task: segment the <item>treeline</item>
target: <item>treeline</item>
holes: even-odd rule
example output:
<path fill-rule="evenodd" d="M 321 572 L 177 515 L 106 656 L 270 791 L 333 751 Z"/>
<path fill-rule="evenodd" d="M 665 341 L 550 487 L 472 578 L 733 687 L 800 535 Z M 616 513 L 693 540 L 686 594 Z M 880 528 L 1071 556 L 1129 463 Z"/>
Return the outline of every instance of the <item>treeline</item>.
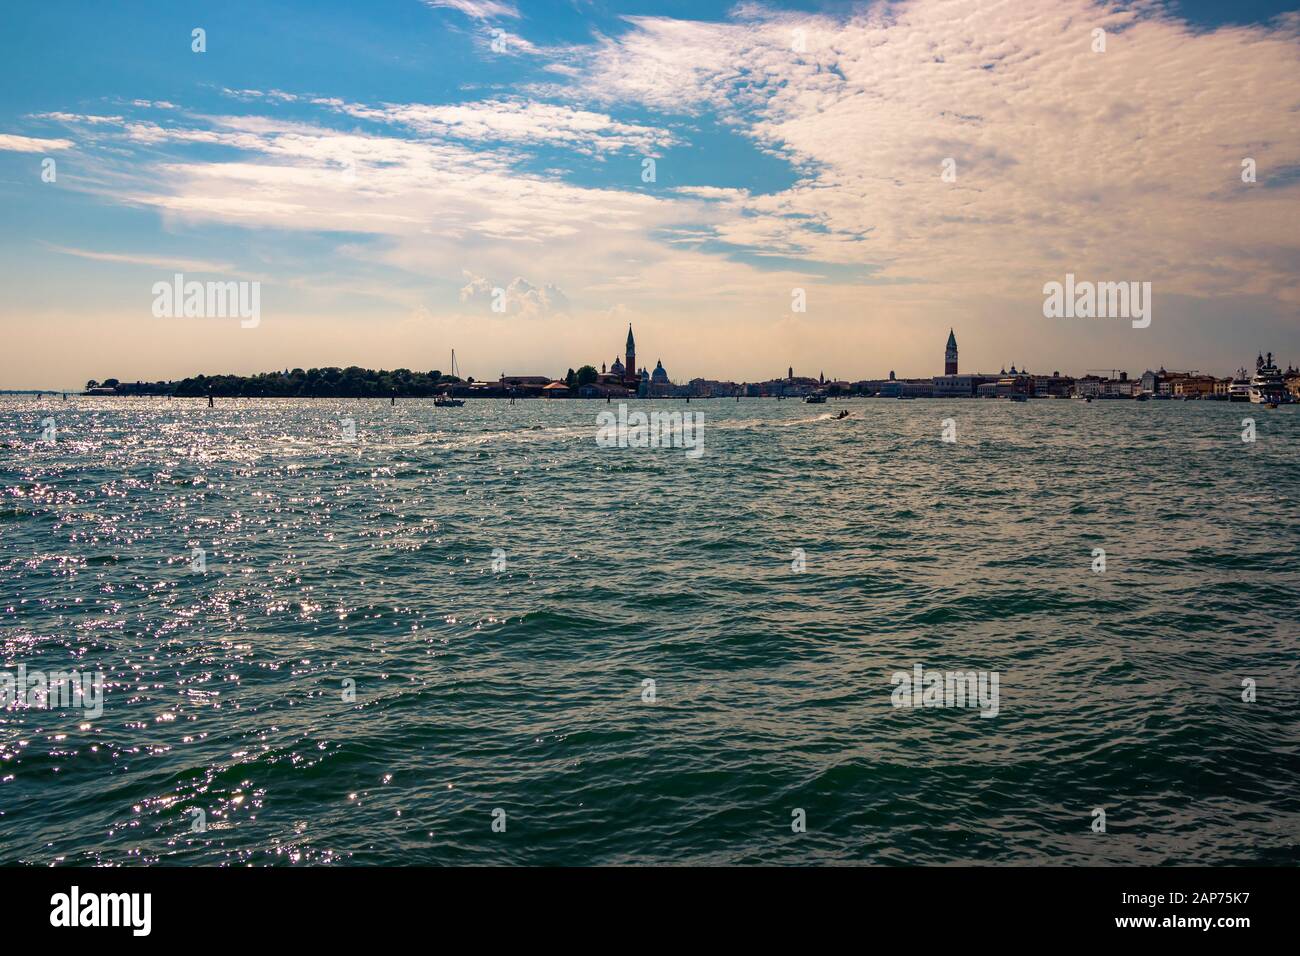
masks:
<path fill-rule="evenodd" d="M 407 369 L 373 370 L 353 366 L 346 368 L 316 368 L 264 373 L 249 376 L 229 375 L 198 375 L 173 382 L 129 383 L 108 379 L 102 385 L 114 388 L 118 394 L 173 394 L 179 397 L 202 397 L 210 394 L 217 397 L 384 397 L 395 395 L 409 397 L 431 396 L 460 383 L 461 379 L 443 374 L 438 370 L 418 372 Z M 89 389 L 98 383 L 88 382 Z"/>

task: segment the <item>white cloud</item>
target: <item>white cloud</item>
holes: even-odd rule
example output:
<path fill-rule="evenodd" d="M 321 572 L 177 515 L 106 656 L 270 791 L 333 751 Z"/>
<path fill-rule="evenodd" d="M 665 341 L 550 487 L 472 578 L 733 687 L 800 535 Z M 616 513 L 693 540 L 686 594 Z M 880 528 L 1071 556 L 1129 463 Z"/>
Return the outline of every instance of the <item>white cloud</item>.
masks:
<path fill-rule="evenodd" d="M 537 287 L 521 277 L 515 277 L 504 287 L 496 286 L 488 279 L 464 269 L 462 274 L 467 283 L 459 290 L 459 300 L 488 315 L 521 315 L 527 317 L 538 317 L 555 313 L 563 313 L 568 307 L 568 299 L 560 288 L 552 283 Z M 498 302 L 505 306 L 505 312 L 493 311 L 492 306 Z"/>
<path fill-rule="evenodd" d="M 102 115 L 76 114 L 64 112 L 48 112 L 46 113 L 35 114 L 35 118 L 46 119 L 76 125 L 120 125 L 123 121 L 123 117 L 119 115 L 106 116 Z"/>
<path fill-rule="evenodd" d="M 587 154 L 625 149 L 648 153 L 673 145 L 678 139 L 669 131 L 639 124 L 617 121 L 606 114 L 538 101 L 496 99 L 449 105 L 412 104 L 388 104 L 378 107 L 332 101 L 328 105 L 356 118 L 403 126 L 425 135 L 483 142 L 509 142 L 563 146 Z"/>
<path fill-rule="evenodd" d="M 516 6 L 503 0 L 423 0 L 426 5 L 435 8 L 443 8 L 455 10 L 473 19 L 484 20 L 500 17 L 520 18 L 520 14 Z"/>
<path fill-rule="evenodd" d="M 74 147 L 75 143 L 67 139 L 56 139 L 36 138 L 10 134 L 0 134 L 0 151 L 34 153 L 50 151 L 66 150 Z"/>
<path fill-rule="evenodd" d="M 918 279 L 971 294 L 1025 291 L 1066 270 L 1149 279 L 1165 290 L 1204 295 L 1250 292 L 1300 302 L 1291 271 L 1300 251 L 1292 221 L 1297 186 L 1268 190 L 1240 182 L 1241 159 L 1253 156 L 1263 169 L 1288 170 L 1300 165 L 1300 127 L 1289 120 L 1300 109 L 1295 28 L 1285 25 L 1194 30 L 1153 4 L 1123 10 L 1082 0 L 1022 0 L 1010 5 L 972 0 L 913 0 L 855 14 L 845 20 L 744 8 L 725 23 L 632 17 L 627 34 L 603 39 L 586 59 L 574 96 L 606 104 L 635 103 L 668 113 L 716 113 L 762 149 L 786 158 L 804 177 L 793 187 L 743 203 L 743 213 L 717 225 L 717 238 L 760 251 L 835 263 L 873 265 L 886 277 Z M 1093 28 L 1109 31 L 1106 53 L 1091 52 Z M 941 181 L 941 164 L 949 157 L 956 163 L 956 183 Z"/>

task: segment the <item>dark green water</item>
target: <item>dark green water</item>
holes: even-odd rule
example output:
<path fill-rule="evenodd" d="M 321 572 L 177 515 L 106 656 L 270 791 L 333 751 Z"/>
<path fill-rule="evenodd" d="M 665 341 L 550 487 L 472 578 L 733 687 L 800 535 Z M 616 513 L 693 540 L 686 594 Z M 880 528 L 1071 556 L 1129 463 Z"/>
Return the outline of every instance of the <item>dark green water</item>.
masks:
<path fill-rule="evenodd" d="M 143 399 L 0 401 L 0 668 L 103 670 L 107 684 L 102 715 L 18 707 L 0 711 L 0 862 L 40 864 L 1135 863 L 1300 863 L 1298 411 L 1216 403 L 855 401 L 821 407 L 763 400 L 671 403 L 705 415 L 705 451 L 596 447 L 597 402 L 473 403 L 454 411 L 423 402 L 249 400 L 221 404 Z M 997 671 L 1000 710 L 892 707 L 890 675 L 919 663 L 928 669 Z M 941 419 L 952 417 L 959 441 L 940 442 Z M 52 414 L 57 441 L 40 441 L 41 420 Z M 1240 440 L 1245 416 L 1257 420 L 1257 442 Z M 190 572 L 192 548 L 206 551 L 206 572 Z M 344 442 L 340 418 L 356 420 L 357 442 Z M 807 833 L 791 832 L 793 810 L 806 812 Z M 1106 550 L 1106 571 L 1093 572 L 1093 549 Z M 1092 832 L 1096 808 L 1106 811 L 1106 833 Z M 792 571 L 793 549 L 805 549 L 806 570 Z M 1257 700 L 1242 701 L 1244 678 L 1255 680 Z"/>

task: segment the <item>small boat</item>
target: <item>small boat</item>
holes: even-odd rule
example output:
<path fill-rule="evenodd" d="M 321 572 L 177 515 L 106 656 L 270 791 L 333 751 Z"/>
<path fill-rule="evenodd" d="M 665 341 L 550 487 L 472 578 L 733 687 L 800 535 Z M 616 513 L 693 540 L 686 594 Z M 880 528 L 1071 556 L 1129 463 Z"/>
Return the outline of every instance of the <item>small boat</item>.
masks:
<path fill-rule="evenodd" d="M 1136 401 L 1149 401 L 1151 398 L 1150 394 L 1145 392 L 1141 392 L 1136 395 L 1135 398 Z"/>
<path fill-rule="evenodd" d="M 845 410 L 841 410 L 834 420 L 841 420 L 849 416 L 849 411 Z"/>
<path fill-rule="evenodd" d="M 807 395 L 803 398 L 804 403 L 817 404 L 822 404 L 826 402 L 826 394 L 814 392 Z"/>
<path fill-rule="evenodd" d="M 434 403 L 435 407 L 460 407 L 464 405 L 463 400 L 452 397 L 451 392 L 451 386 L 448 386 L 447 391 L 436 397 Z M 452 377 L 459 379 L 459 372 L 454 348 L 452 349 L 451 356 Z"/>
<path fill-rule="evenodd" d="M 1275 402 L 1265 402 L 1263 406 L 1267 409 L 1277 409 L 1279 406 L 1279 404 Z"/>
<path fill-rule="evenodd" d="M 1023 394 L 1017 393 L 1012 393 L 1009 397 L 1011 401 L 1016 402 L 1026 402 L 1028 397 Z"/>

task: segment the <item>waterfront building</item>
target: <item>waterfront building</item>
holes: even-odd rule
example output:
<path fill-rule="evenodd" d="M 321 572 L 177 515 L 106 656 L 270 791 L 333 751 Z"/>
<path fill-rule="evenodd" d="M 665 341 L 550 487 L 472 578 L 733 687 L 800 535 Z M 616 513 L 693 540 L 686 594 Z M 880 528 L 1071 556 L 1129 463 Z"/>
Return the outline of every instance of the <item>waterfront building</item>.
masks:
<path fill-rule="evenodd" d="M 503 374 L 499 381 L 500 386 L 507 389 L 513 388 L 520 389 L 533 387 L 542 388 L 553 380 L 546 376 L 528 375 L 507 376 Z"/>
<path fill-rule="evenodd" d="M 1197 373 L 1181 371 L 1169 371 L 1162 367 L 1157 372 L 1148 371 L 1143 374 L 1140 387 L 1141 391 L 1154 395 L 1173 397 L 1177 392 L 1179 382 L 1197 375 Z"/>
<path fill-rule="evenodd" d="M 1215 377 L 1208 375 L 1189 375 L 1175 382 L 1174 395 L 1186 398 L 1195 397 L 1200 398 L 1214 394 L 1217 381 Z"/>
<path fill-rule="evenodd" d="M 980 373 L 967 373 L 965 374 L 949 374 L 941 376 L 935 376 L 932 380 L 932 392 L 934 397 L 959 397 L 966 398 L 977 397 L 979 387 L 990 382 L 996 383 L 1000 376 Z"/>
<path fill-rule="evenodd" d="M 995 395 L 999 398 L 1011 398 L 1015 396 L 1021 396 L 1027 398 L 1033 394 L 1033 378 L 1026 372 L 1017 370 L 1013 364 L 1009 374 L 1004 370 L 1002 375 L 997 379 Z"/>
<path fill-rule="evenodd" d="M 766 388 L 769 395 L 778 395 L 793 398 L 800 398 L 820 389 L 822 383 L 821 379 L 793 375 L 793 368 L 789 367 L 785 378 L 772 380 L 763 384 Z"/>
<path fill-rule="evenodd" d="M 1074 394 L 1080 397 L 1117 399 L 1118 398 L 1132 398 L 1143 390 L 1141 380 L 1129 380 L 1126 372 L 1120 372 L 1119 378 L 1111 378 L 1088 374 L 1075 381 Z"/>
<path fill-rule="evenodd" d="M 659 361 L 652 372 L 644 368 L 641 371 L 640 380 L 638 384 L 639 394 L 646 398 L 665 398 L 671 396 L 672 387 L 661 361 Z"/>
<path fill-rule="evenodd" d="M 1033 390 L 1032 394 L 1034 397 L 1067 398 L 1072 394 L 1075 382 L 1072 376 L 1062 376 L 1059 371 L 1054 371 L 1051 376 L 1043 375 L 1033 375 Z"/>
<path fill-rule="evenodd" d="M 579 386 L 577 390 L 578 397 L 585 398 L 626 398 L 632 396 L 633 392 L 620 383 L 598 382 Z"/>
<path fill-rule="evenodd" d="M 692 397 L 706 398 L 717 397 L 730 397 L 743 393 L 742 386 L 730 381 L 709 380 L 702 378 L 691 379 L 687 389 L 688 394 Z"/>

